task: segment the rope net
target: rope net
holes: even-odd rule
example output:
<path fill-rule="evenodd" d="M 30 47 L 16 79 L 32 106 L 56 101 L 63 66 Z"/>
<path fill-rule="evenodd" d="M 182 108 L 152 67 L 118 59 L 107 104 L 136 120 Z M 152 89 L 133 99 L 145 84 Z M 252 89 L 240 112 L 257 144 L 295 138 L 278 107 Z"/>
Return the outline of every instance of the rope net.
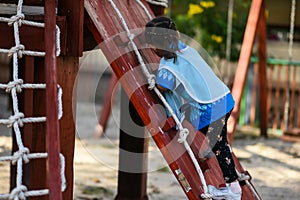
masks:
<path fill-rule="evenodd" d="M 11 190 L 9 194 L 0 194 L 0 199 L 5 199 L 24 200 L 28 197 L 41 196 L 49 194 L 49 189 L 30 190 L 22 183 L 23 175 L 23 166 L 28 163 L 33 159 L 47 159 L 48 155 L 47 153 L 30 153 L 29 148 L 25 147 L 22 140 L 20 128 L 24 126 L 24 123 L 37 123 L 46 121 L 46 117 L 43 116 L 39 117 L 27 117 L 19 110 L 18 101 L 18 93 L 21 93 L 23 89 L 46 89 L 46 84 L 38 83 L 40 84 L 26 83 L 21 79 L 19 78 L 18 71 L 19 68 L 18 61 L 24 55 L 42 57 L 40 56 L 45 56 L 45 52 L 27 50 L 20 40 L 19 30 L 22 25 L 25 25 L 35 27 L 44 28 L 46 24 L 25 20 L 25 16 L 22 12 L 23 1 L 19 0 L 17 6 L 16 14 L 9 18 L 5 17 L 0 17 L 0 22 L 4 22 L 13 27 L 15 45 L 9 49 L 0 48 L 0 52 L 6 54 L 13 59 L 13 76 L 11 81 L 7 83 L 0 83 L 0 88 L 10 94 L 12 102 L 12 115 L 7 119 L 0 119 L 0 125 L 5 125 L 12 128 L 15 137 L 18 150 L 11 156 L 4 156 L 0 157 L 0 162 L 11 162 L 12 165 L 16 165 L 17 170 L 16 173 L 16 187 Z M 66 187 L 66 181 L 64 173 L 65 169 L 65 161 L 64 156 L 60 153 L 60 167 L 61 165 L 60 173 L 62 186 L 61 190 L 64 191 Z M 58 119 L 62 118 L 62 89 L 58 84 Z M 60 31 L 57 25 L 56 27 L 56 55 L 59 56 L 60 52 Z"/>

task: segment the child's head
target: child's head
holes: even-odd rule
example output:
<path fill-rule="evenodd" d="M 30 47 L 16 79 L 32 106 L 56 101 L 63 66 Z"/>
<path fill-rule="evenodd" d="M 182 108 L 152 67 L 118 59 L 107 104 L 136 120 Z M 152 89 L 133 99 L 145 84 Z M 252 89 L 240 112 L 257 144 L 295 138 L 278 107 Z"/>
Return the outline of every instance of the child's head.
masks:
<path fill-rule="evenodd" d="M 157 55 L 166 59 L 171 59 L 173 58 L 175 63 L 177 57 L 176 52 L 179 51 L 178 45 L 179 35 L 176 26 L 173 21 L 169 18 L 164 16 L 160 16 L 153 19 L 146 24 L 145 37 L 147 43 L 150 44 Z"/>

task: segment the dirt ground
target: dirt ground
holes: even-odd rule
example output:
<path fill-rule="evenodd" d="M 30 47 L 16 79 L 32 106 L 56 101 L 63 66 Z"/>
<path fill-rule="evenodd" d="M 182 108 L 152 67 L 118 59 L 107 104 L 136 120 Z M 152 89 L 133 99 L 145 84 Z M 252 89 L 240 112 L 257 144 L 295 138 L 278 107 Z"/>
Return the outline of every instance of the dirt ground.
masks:
<path fill-rule="evenodd" d="M 284 199 L 295 200 L 299 199 L 300 191 L 300 144 L 284 142 L 277 138 L 270 139 L 266 140 L 257 137 L 235 140 L 233 149 L 245 169 L 249 171 L 253 178 L 253 183 L 264 200 L 275 200 Z M 107 142 L 97 142 L 89 140 L 77 141 L 76 146 L 75 173 L 75 199 L 112 199 L 116 195 L 117 181 L 117 168 L 111 167 L 117 165 L 118 159 L 117 147 L 118 143 L 117 141 L 108 145 Z M 150 143 L 150 148 L 155 157 L 149 156 L 150 163 L 156 161 L 157 169 L 148 173 L 148 191 L 149 199 L 158 200 L 175 199 L 173 200 L 186 199 L 184 194 L 173 175 L 171 173 L 153 143 Z M 110 159 L 105 164 L 98 161 L 91 155 L 87 157 L 85 151 L 93 151 L 102 152 L 109 155 Z M 158 159 L 162 162 L 157 162 Z M 88 150 L 83 149 L 88 148 Z"/>
<path fill-rule="evenodd" d="M 266 140 L 261 138 L 257 137 L 257 130 L 243 128 L 243 132 L 236 133 L 240 137 L 234 140 L 233 150 L 241 162 L 245 169 L 249 171 L 252 176 L 252 180 L 258 191 L 264 200 L 275 200 L 283 199 L 294 200 L 299 199 L 300 191 L 300 143 L 285 142 L 275 137 Z M 118 112 L 114 110 L 107 129 L 105 137 L 100 140 L 94 140 L 93 133 L 95 120 L 91 120 L 91 116 L 88 112 L 90 105 L 83 104 L 78 107 L 77 134 L 75 153 L 74 172 L 75 170 L 74 199 L 79 200 L 111 200 L 116 196 L 117 188 L 118 164 L 118 156 L 119 152 L 118 143 L 118 135 L 117 126 Z M 147 192 L 150 200 L 164 200 L 169 199 L 176 200 L 187 199 L 177 182 L 175 178 L 171 173 L 157 148 L 150 138 L 149 151 L 149 169 L 147 187 Z M 7 193 L 9 186 L 9 164 L 4 162 L 0 163 L 0 194 Z M 11 147 L 11 137 L 4 128 L 0 128 L 0 156 L 9 155 Z M 96 112 L 101 108 L 97 107 Z"/>

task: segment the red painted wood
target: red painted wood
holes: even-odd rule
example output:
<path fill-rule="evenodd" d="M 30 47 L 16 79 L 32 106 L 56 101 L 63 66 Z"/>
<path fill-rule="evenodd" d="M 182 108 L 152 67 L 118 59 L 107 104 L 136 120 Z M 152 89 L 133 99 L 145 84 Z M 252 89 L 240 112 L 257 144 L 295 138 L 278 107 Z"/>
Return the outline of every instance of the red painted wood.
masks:
<path fill-rule="evenodd" d="M 110 64 L 113 70 L 137 111 L 142 120 L 168 164 L 176 178 L 179 178 L 175 171 L 180 169 L 192 190 L 186 191 L 184 185 L 179 181 L 180 184 L 188 199 L 201 199 L 200 196 L 203 193 L 202 184 L 191 160 L 183 145 L 177 142 L 178 136 L 177 131 L 172 128 L 164 133 L 161 128 L 165 126 L 171 127 L 173 126 L 167 119 L 163 113 L 165 113 L 163 106 L 156 106 L 161 103 L 153 91 L 149 91 L 147 81 L 140 68 L 135 55 L 126 48 L 115 43 L 113 37 L 118 34 L 124 31 L 119 19 L 108 1 L 89 0 L 85 1 L 86 14 L 86 24 L 101 48 Z M 135 1 L 114 1 L 121 11 L 130 29 L 139 28 L 144 27 L 148 19 L 144 12 Z M 208 184 L 212 184 L 216 186 L 224 183 L 220 169 L 216 159 L 212 158 L 200 164 L 204 172 Z M 190 143 L 195 155 L 198 155 L 199 150 L 204 142 L 204 134 L 191 132 L 188 141 Z M 157 63 L 149 68 L 156 69 L 159 59 L 148 49 L 141 49 L 141 53 L 146 63 Z M 141 40 L 135 39 L 138 47 L 143 48 L 143 44 L 140 44 Z M 170 123 L 169 125 L 165 125 L 165 123 Z M 246 194 L 250 192 L 245 190 Z"/>
<path fill-rule="evenodd" d="M 74 169 L 73 166 L 74 162 L 74 153 L 76 132 L 75 128 L 76 114 L 76 97 L 72 95 L 75 90 L 76 92 L 76 87 L 75 82 L 79 66 L 79 57 L 57 57 L 57 79 L 59 84 L 62 88 L 63 92 L 63 96 L 62 101 L 64 114 L 60 120 L 60 142 L 61 152 L 65 158 L 65 173 L 67 184 L 66 190 L 63 193 L 63 199 L 73 199 Z"/>
<path fill-rule="evenodd" d="M 250 189 L 246 184 L 245 182 L 240 182 L 240 184 L 242 188 L 242 200 L 246 200 L 251 199 L 256 200 L 255 196 L 253 194 Z M 233 154 L 234 161 L 236 166 L 236 169 L 240 172 L 245 172 L 245 171 L 235 155 Z M 259 196 L 259 194 L 252 183 L 251 184 L 251 180 L 250 178 L 249 182 L 253 187 L 253 188 L 256 192 Z M 262 199 L 261 196 L 260 199 Z"/>
<path fill-rule="evenodd" d="M 62 16 L 66 16 L 67 20 L 67 32 L 68 34 L 66 38 L 66 44 L 68 48 L 66 50 L 66 55 L 69 56 L 78 57 L 82 56 L 83 50 L 83 32 L 84 10 L 84 0 L 65 0 L 61 1 L 58 1 L 58 15 Z"/>
<path fill-rule="evenodd" d="M 236 126 L 238 119 L 240 110 L 240 106 L 242 94 L 246 79 L 249 65 L 250 57 L 251 57 L 254 40 L 260 13 L 261 8 L 263 0 L 252 0 L 251 8 L 250 9 L 247 23 L 245 32 L 242 46 L 239 59 L 237 66 L 236 74 L 233 85 L 232 90 L 232 94 L 235 101 L 235 106 L 229 119 L 228 124 L 228 135 L 230 143 L 232 143 Z"/>
<path fill-rule="evenodd" d="M 35 27 L 31 26 L 23 25 L 20 28 L 20 36 L 21 44 L 23 44 L 27 50 L 38 51 L 45 51 L 44 29 L 44 28 Z M 7 23 L 1 22 L 0 23 L 0 32 L 2 33 L 6 33 L 6 37 L 0 37 L 0 48 L 3 48 L 8 49 L 14 46 L 15 45 L 14 40 L 13 30 L 12 26 L 8 26 Z M 66 31 L 65 27 L 66 25 L 66 21 L 65 17 L 58 16 L 57 19 L 57 25 L 59 26 L 61 33 L 61 39 L 60 43 L 61 47 L 61 55 L 64 55 L 66 51 L 66 42 L 65 44 Z M 31 17 L 26 17 L 27 20 L 41 21 L 45 20 L 40 16 L 29 16 Z M 35 38 L 34 40 L 31 38 Z"/>
<path fill-rule="evenodd" d="M 106 92 L 103 105 L 102 104 L 102 108 L 99 114 L 100 115 L 98 123 L 99 126 L 101 126 L 102 130 L 96 130 L 95 136 L 97 137 L 101 137 L 104 132 L 105 132 L 108 120 L 111 112 L 112 102 L 114 100 L 113 91 L 115 87 L 117 84 L 118 80 L 114 74 L 112 72 L 112 75 L 110 79 L 109 86 Z"/>
<path fill-rule="evenodd" d="M 23 5 L 36 6 L 44 6 L 45 0 L 24 0 L 24 1 Z M 15 0 L 0 0 L 0 3 L 5 3 L 16 4 L 17 1 Z M 57 5 L 57 0 L 53 0 L 55 1 L 55 5 Z"/>
<path fill-rule="evenodd" d="M 258 43 L 258 52 L 259 64 L 258 62 L 259 68 L 259 113 L 260 131 L 261 136 L 265 137 L 266 138 L 268 137 L 267 132 L 268 124 L 268 120 L 267 99 L 267 82 L 268 84 L 267 77 L 267 54 L 266 39 L 267 41 L 266 26 L 265 5 L 264 1 L 263 0 L 262 5 L 262 6 L 260 10 L 259 20 L 257 29 Z"/>
<path fill-rule="evenodd" d="M 46 125 L 47 135 L 48 167 L 48 173 L 49 195 L 49 200 L 62 200 L 61 186 L 60 165 L 60 156 L 59 158 L 60 151 L 59 128 L 58 116 L 57 83 L 56 58 L 56 23 L 55 2 L 51 0 L 45 0 L 45 48 L 46 52 L 45 59 L 46 93 L 46 119 L 47 117 Z"/>

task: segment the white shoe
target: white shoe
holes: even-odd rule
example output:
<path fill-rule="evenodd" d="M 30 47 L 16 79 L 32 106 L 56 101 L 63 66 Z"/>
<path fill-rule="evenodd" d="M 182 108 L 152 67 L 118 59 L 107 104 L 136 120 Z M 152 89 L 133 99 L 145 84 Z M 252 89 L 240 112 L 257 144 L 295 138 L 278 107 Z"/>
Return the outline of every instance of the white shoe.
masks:
<path fill-rule="evenodd" d="M 246 173 L 238 173 L 238 181 L 241 181 L 250 180 L 250 176 L 245 174 Z"/>
<path fill-rule="evenodd" d="M 234 193 L 233 193 L 227 183 L 226 186 L 227 187 L 223 187 L 218 189 L 216 188 L 212 185 L 208 185 L 208 189 L 209 193 L 213 196 L 213 199 L 218 200 L 223 200 L 221 199 L 230 200 L 241 200 L 241 198 L 242 192 Z"/>

